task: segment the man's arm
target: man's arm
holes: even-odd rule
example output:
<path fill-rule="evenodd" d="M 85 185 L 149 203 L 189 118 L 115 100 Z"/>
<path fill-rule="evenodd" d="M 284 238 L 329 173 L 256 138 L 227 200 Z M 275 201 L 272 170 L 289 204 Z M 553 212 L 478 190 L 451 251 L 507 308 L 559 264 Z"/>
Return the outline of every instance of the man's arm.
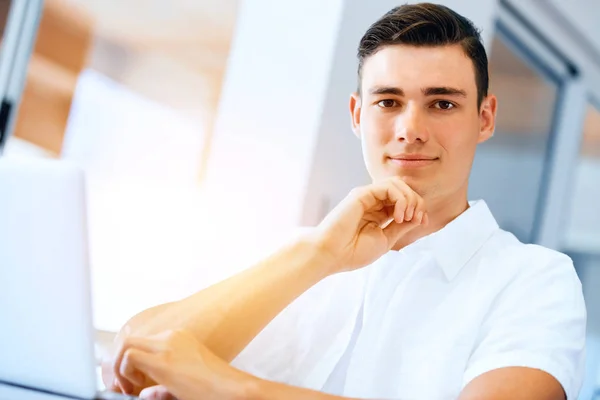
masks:
<path fill-rule="evenodd" d="M 467 385 L 457 400 L 565 400 L 566 396 L 562 387 L 552 376 L 540 370 L 517 367 L 509 367 L 491 371 L 480 376 Z M 259 380 L 248 385 L 249 389 L 241 390 L 240 393 L 245 393 L 239 397 L 249 400 L 277 400 L 281 399 L 294 400 L 355 400 L 350 398 L 331 395 L 316 391 L 286 385 L 274 382 Z M 156 392 L 156 398 L 167 400 L 175 399 L 164 386 L 158 386 L 150 389 L 152 392 Z M 388 400 L 403 400 L 401 399 L 387 399 Z"/>
<path fill-rule="evenodd" d="M 458 400 L 504 400 L 513 399 L 518 400 L 522 399 L 541 400 L 565 400 L 566 396 L 561 384 L 551 375 L 541 370 L 523 367 L 507 367 L 489 371 L 472 380 L 463 390 Z"/>
<path fill-rule="evenodd" d="M 150 335 L 169 329 L 185 329 L 194 335 L 196 339 L 221 358 L 229 362 L 279 313 L 296 298 L 325 277 L 331 269 L 327 258 L 313 244 L 306 240 L 300 240 L 283 249 L 251 268 L 180 301 L 159 306 L 145 311 L 133 317 L 120 332 L 120 336 L 137 335 Z"/>
<path fill-rule="evenodd" d="M 126 340 L 121 372 L 122 376 L 141 385 L 140 381 L 144 376 L 149 377 L 160 385 L 147 389 L 144 394 L 145 398 L 191 400 L 199 398 L 213 398 L 233 400 L 351 400 L 350 398 L 331 395 L 312 390 L 292 386 L 259 378 L 233 367 L 213 354 L 208 348 L 197 342 L 191 333 L 184 331 L 173 331 L 147 338 L 139 338 L 131 337 Z M 521 367 L 505 367 L 491 370 L 476 377 L 469 382 L 460 394 L 457 400 L 565 400 L 565 393 L 560 383 L 550 374 L 538 369 Z"/>
<path fill-rule="evenodd" d="M 543 371 L 529 368 L 515 367 L 508 367 L 490 371 L 476 378 L 466 386 L 457 400 L 565 400 L 566 396 L 560 384 L 555 378 Z M 354 400 L 350 398 L 331 395 L 311 390 L 291 386 L 274 382 L 260 380 L 250 385 L 251 389 L 247 393 L 246 400 L 277 400 L 281 399 L 292 400 Z"/>
<path fill-rule="evenodd" d="M 286 247 L 254 267 L 185 299 L 177 302 L 153 308 L 139 314 L 130 320 L 120 332 L 117 339 L 118 349 L 111 368 L 123 391 L 130 393 L 135 391 L 127 381 L 119 377 L 123 343 L 129 336 L 147 336 L 168 330 L 185 329 L 213 353 L 228 362 L 234 359 L 271 320 L 302 293 L 327 276 L 341 271 L 360 268 L 373 262 L 390 249 L 400 237 L 426 221 L 426 210 L 422 199 L 399 178 L 392 178 L 381 182 L 356 189 L 333 210 L 318 227 L 298 241 Z M 104 373 L 105 384 L 114 389 L 112 374 Z"/>
<path fill-rule="evenodd" d="M 257 265 L 241 273 L 205 289 L 187 298 L 176 302 L 160 305 L 144 311 L 131 318 L 117 335 L 116 342 L 117 348 L 111 359 L 105 360 L 102 367 L 103 380 L 108 389 L 129 393 L 137 393 L 145 387 L 151 386 L 156 383 L 150 380 L 138 387 L 119 377 L 121 347 L 129 336 L 150 336 L 168 330 L 184 329 L 220 358 L 228 362 L 232 361 L 265 326 L 290 303 L 309 288 L 324 278 L 331 269 L 328 260 L 310 240 L 298 240 Z"/>

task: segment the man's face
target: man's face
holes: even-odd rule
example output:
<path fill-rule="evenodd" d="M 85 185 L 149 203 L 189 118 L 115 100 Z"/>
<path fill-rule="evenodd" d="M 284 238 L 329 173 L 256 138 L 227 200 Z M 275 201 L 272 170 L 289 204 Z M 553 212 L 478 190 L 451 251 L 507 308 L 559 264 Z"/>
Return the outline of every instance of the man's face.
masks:
<path fill-rule="evenodd" d="M 487 96 L 479 110 L 477 99 L 477 90 L 473 63 L 459 45 L 432 47 L 419 47 L 403 45 L 390 45 L 383 48 L 366 59 L 362 71 L 361 96 L 353 93 L 350 103 L 354 131 L 360 137 L 366 166 L 373 180 L 377 181 L 390 176 L 399 176 L 418 193 L 427 199 L 445 197 L 462 191 L 466 194 L 468 179 L 477 144 L 486 140 L 493 134 L 496 105 L 495 96 Z"/>

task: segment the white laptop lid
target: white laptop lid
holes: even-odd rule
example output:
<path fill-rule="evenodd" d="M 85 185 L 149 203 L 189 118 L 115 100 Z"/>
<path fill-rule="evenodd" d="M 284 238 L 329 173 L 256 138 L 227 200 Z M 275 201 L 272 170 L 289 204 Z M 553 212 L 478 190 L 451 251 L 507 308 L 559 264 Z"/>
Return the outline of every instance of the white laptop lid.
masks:
<path fill-rule="evenodd" d="M 0 381 L 83 398 L 94 398 L 96 388 L 90 281 L 86 237 L 86 214 L 83 172 L 61 161 L 49 160 L 12 160 L 0 158 Z"/>

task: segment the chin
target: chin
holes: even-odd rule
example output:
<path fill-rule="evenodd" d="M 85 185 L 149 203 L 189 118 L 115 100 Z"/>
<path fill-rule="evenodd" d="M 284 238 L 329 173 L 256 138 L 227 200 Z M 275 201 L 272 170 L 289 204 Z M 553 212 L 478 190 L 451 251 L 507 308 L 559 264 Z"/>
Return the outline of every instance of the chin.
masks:
<path fill-rule="evenodd" d="M 423 182 L 428 179 L 430 179 L 429 174 L 422 173 L 425 171 L 402 170 L 398 169 L 386 169 L 384 174 L 381 174 L 383 179 L 394 177 L 398 177 L 402 179 L 407 182 L 409 181 L 414 182 Z"/>
<path fill-rule="evenodd" d="M 373 182 L 381 181 L 382 180 L 393 177 L 398 177 L 400 178 L 417 193 L 422 196 L 428 192 L 427 188 L 430 186 L 429 178 L 424 176 L 420 176 L 412 171 L 407 172 L 391 171 L 385 171 L 385 174 L 379 174 L 375 179 L 374 177 Z"/>
<path fill-rule="evenodd" d="M 401 179 L 416 192 L 420 195 L 422 195 L 427 192 L 426 188 L 427 186 L 426 182 L 423 181 L 423 179 L 419 179 L 413 176 L 400 176 Z"/>

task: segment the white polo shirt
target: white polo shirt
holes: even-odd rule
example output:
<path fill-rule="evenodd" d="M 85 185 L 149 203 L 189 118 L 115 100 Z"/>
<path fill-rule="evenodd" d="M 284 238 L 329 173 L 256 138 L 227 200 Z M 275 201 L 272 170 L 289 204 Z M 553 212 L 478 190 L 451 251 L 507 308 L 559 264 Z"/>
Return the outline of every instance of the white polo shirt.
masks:
<path fill-rule="evenodd" d="M 561 383 L 569 399 L 576 399 L 583 379 L 586 314 L 580 282 L 569 258 L 563 254 L 535 245 L 522 244 L 511 234 L 500 229 L 485 203 L 480 200 L 443 229 L 416 242 L 398 252 L 390 251 L 369 267 L 332 276 L 312 287 L 284 310 L 256 337 L 231 364 L 262 378 L 349 397 L 392 399 L 456 399 L 465 385 L 480 374 L 500 367 L 521 366 L 545 370 Z"/>

